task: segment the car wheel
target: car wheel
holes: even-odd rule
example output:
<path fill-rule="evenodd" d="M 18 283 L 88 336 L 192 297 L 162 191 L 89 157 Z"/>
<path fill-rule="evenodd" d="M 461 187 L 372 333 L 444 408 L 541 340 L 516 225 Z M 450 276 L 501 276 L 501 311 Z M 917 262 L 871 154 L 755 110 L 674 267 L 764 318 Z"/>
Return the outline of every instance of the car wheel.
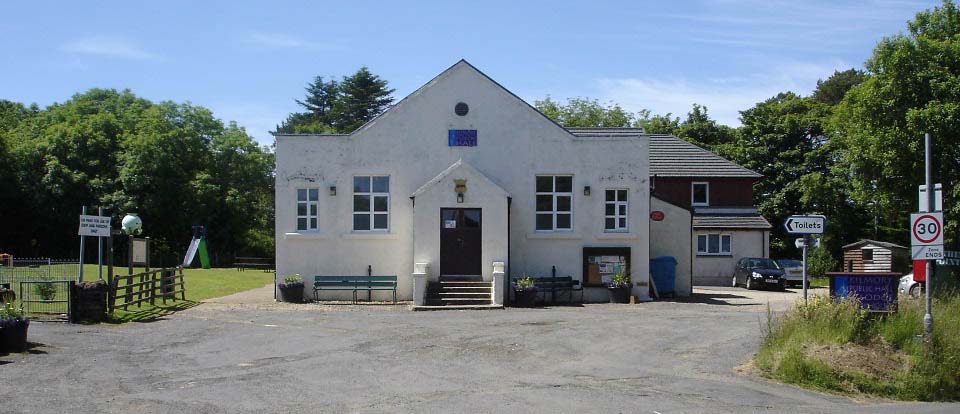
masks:
<path fill-rule="evenodd" d="M 909 296 L 913 298 L 919 298 L 921 295 L 921 288 L 920 284 L 916 284 L 909 288 Z"/>
<path fill-rule="evenodd" d="M 753 278 L 748 276 L 746 279 L 746 289 L 749 290 L 753 290 L 754 288 L 753 282 Z"/>
<path fill-rule="evenodd" d="M 732 287 L 736 288 L 738 285 L 736 276 L 735 275 L 732 279 Z"/>

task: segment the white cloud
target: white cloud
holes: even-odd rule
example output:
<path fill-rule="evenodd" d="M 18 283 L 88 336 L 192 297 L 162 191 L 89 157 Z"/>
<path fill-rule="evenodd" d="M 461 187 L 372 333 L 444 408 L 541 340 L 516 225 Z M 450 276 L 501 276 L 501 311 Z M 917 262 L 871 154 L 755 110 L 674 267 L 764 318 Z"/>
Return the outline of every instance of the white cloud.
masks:
<path fill-rule="evenodd" d="M 261 47 L 277 49 L 296 49 L 315 50 L 332 49 L 331 45 L 322 44 L 309 41 L 292 35 L 281 33 L 269 33 L 260 32 L 251 34 L 248 38 L 248 42 Z"/>
<path fill-rule="evenodd" d="M 746 109 L 781 92 L 791 91 L 806 96 L 815 88 L 817 79 L 829 77 L 835 70 L 844 70 L 852 67 L 840 61 L 818 63 L 795 62 L 772 68 L 768 72 L 756 73 L 743 77 L 721 77 L 697 81 L 683 77 L 663 78 L 606 78 L 597 80 L 601 93 L 601 101 L 614 101 L 630 111 L 649 109 L 655 114 L 671 113 L 682 120 L 691 109 L 692 104 L 696 103 L 707 107 L 711 116 L 720 123 L 732 126 L 740 126 L 739 111 Z"/>
<path fill-rule="evenodd" d="M 62 49 L 68 53 L 84 55 L 89 55 L 141 60 L 148 60 L 157 59 L 158 56 L 145 50 L 134 44 L 124 39 L 104 36 L 94 36 L 73 40 L 63 45 Z"/>

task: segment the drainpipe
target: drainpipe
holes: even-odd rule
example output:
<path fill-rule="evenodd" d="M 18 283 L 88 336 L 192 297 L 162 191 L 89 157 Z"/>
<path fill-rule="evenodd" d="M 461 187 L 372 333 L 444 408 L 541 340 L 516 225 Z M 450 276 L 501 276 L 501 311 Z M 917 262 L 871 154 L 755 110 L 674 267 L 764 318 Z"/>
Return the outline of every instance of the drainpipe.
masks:
<path fill-rule="evenodd" d="M 510 267 L 512 263 L 510 259 L 511 253 L 511 215 L 511 211 L 512 197 L 508 197 L 507 200 L 508 213 L 507 222 L 507 247 L 508 251 L 507 256 L 506 270 L 503 302 L 505 305 L 509 304 L 510 292 L 511 289 L 507 287 L 510 286 L 511 274 Z"/>

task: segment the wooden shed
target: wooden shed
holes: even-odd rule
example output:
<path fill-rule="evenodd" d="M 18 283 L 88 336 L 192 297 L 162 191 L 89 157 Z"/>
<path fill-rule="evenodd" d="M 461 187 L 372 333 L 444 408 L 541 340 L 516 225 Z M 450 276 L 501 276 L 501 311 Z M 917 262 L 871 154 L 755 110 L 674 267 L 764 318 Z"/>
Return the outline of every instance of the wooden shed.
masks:
<path fill-rule="evenodd" d="M 910 263 L 910 248 L 892 243 L 866 239 L 843 246 L 843 267 L 845 272 L 890 272 L 905 273 L 909 271 Z"/>

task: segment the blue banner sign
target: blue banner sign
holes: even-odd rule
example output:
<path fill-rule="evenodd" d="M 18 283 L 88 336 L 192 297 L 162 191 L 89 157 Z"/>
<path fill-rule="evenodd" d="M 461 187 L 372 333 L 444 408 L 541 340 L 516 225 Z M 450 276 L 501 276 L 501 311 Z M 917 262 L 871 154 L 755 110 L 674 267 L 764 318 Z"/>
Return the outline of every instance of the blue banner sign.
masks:
<path fill-rule="evenodd" d="M 448 146 L 477 146 L 477 130 L 448 130 Z"/>
<path fill-rule="evenodd" d="M 895 273 L 867 273 L 840 272 L 827 274 L 830 278 L 830 294 L 832 298 L 838 299 L 849 298 L 858 300 L 862 309 L 881 312 L 895 312 L 897 305 L 897 290 L 900 275 Z"/>

